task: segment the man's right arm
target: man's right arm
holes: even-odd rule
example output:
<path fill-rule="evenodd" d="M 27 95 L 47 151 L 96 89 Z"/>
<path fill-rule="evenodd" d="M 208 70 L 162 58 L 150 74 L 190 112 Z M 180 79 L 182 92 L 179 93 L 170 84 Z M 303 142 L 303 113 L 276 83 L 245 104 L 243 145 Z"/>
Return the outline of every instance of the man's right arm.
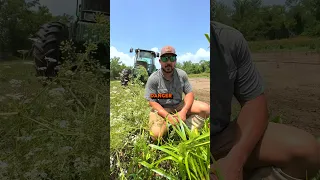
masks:
<path fill-rule="evenodd" d="M 151 96 L 151 94 L 156 94 L 157 92 L 157 82 L 155 78 L 151 76 L 150 76 L 146 84 L 145 93 L 145 100 L 146 98 L 149 102 L 149 105 L 155 110 L 156 110 L 161 117 L 165 118 L 167 117 L 169 113 L 158 103 L 156 99 L 152 99 Z"/>

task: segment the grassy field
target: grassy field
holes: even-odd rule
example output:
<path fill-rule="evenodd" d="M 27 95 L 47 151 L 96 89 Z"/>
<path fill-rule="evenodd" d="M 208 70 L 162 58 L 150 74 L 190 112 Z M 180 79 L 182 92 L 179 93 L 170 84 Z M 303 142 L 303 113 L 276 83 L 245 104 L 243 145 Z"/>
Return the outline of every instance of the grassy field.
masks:
<path fill-rule="evenodd" d="M 199 74 L 188 74 L 188 77 L 191 78 L 210 78 L 210 73 L 203 73 Z"/>
<path fill-rule="evenodd" d="M 249 42 L 249 46 L 252 52 L 273 52 L 286 51 L 315 52 L 319 52 L 320 48 L 320 38 L 300 37 L 296 37 L 294 38 L 277 40 L 273 40 L 257 41 Z"/>
<path fill-rule="evenodd" d="M 108 108 L 108 95 L 105 90 L 110 86 L 103 81 L 98 79 L 89 72 L 81 71 L 73 73 L 69 71 L 61 71 L 61 75 L 52 81 L 48 82 L 48 86 L 43 86 L 43 79 L 35 78 L 35 70 L 31 61 L 9 61 L 0 63 L 0 120 L 1 124 L 0 131 L 1 140 L 0 145 L 0 179 L 103 179 L 109 179 L 109 148 L 108 123 L 109 117 L 105 110 Z"/>
<path fill-rule="evenodd" d="M 208 174 L 209 160 L 209 130 L 207 125 L 199 132 L 189 132 L 183 124 L 179 125 L 176 130 L 172 130 L 168 135 L 166 140 L 154 144 L 150 142 L 148 127 L 148 117 L 150 110 L 146 100 L 143 98 L 144 90 L 140 85 L 131 85 L 127 87 L 121 87 L 119 81 L 112 81 L 111 84 L 111 139 L 110 145 L 111 149 L 111 170 L 113 179 L 160 179 L 164 177 L 175 179 L 182 179 L 187 176 L 192 176 L 188 179 L 206 179 Z"/>

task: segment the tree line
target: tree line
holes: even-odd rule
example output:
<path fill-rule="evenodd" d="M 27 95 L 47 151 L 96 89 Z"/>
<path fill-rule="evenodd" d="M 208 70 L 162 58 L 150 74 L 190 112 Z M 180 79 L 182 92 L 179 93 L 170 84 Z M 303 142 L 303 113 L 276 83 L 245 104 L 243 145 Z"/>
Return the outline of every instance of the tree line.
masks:
<path fill-rule="evenodd" d="M 286 0 L 285 4 L 281 5 L 263 5 L 261 0 L 234 0 L 232 7 L 228 6 L 221 1 L 212 1 L 211 8 L 212 15 L 211 19 L 231 26 L 241 31 L 247 40 L 251 41 L 262 40 L 271 40 L 295 37 L 297 36 L 320 37 L 320 0 Z"/>
<path fill-rule="evenodd" d="M 176 67 L 182 69 L 188 74 L 193 74 L 210 73 L 210 61 L 206 60 L 203 60 L 199 61 L 199 63 L 192 62 L 190 59 L 189 61 L 179 62 L 176 65 Z M 132 67 L 124 64 L 119 57 L 115 57 L 110 59 L 110 68 L 111 66 L 110 72 L 111 78 L 114 79 L 118 78 L 120 76 L 119 73 L 124 69 L 132 69 Z"/>
<path fill-rule="evenodd" d="M 9 53 L 14 55 L 18 55 L 16 50 L 26 49 L 30 49 L 32 43 L 29 39 L 36 33 L 40 26 L 50 21 L 54 21 L 55 20 L 63 22 L 69 22 L 73 20 L 73 16 L 68 15 L 64 14 L 60 16 L 56 16 L 52 15 L 47 7 L 40 4 L 39 0 L 31 0 L 27 1 L 23 0 L 1 0 L 0 3 L 0 53 Z"/>

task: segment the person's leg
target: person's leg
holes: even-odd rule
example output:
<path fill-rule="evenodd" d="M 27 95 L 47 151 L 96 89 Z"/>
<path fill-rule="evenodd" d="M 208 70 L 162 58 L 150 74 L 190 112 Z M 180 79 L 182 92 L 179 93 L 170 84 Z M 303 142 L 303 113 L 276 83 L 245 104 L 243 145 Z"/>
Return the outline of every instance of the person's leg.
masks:
<path fill-rule="evenodd" d="M 210 115 L 210 106 L 206 103 L 200 101 L 194 100 L 193 104 L 192 105 L 187 114 L 187 118 L 185 122 L 186 124 L 191 130 L 197 128 L 197 129 L 201 129 L 203 127 L 205 119 L 209 117 Z M 184 106 L 185 105 L 183 101 L 177 108 L 178 111 L 180 111 Z"/>
<path fill-rule="evenodd" d="M 152 109 L 150 112 L 149 117 L 149 127 L 151 136 L 153 140 L 157 140 L 158 138 L 162 138 L 163 136 L 167 131 L 167 125 L 166 120 L 159 115 Z M 169 113 L 175 112 L 174 111 L 174 109 L 166 108 L 164 109 Z"/>
<path fill-rule="evenodd" d="M 189 114 L 195 114 L 205 119 L 209 117 L 210 115 L 210 105 L 204 102 L 196 100 L 195 99 L 188 113 Z"/>
<path fill-rule="evenodd" d="M 246 164 L 246 170 L 252 170 L 260 167 L 269 166 L 273 166 L 277 168 L 280 168 L 283 173 L 295 178 L 305 179 L 307 174 L 309 178 L 310 178 L 316 175 L 317 171 L 320 170 L 320 145 L 315 138 L 310 134 L 300 129 L 283 124 L 269 123 L 268 127 L 263 137 L 256 147 L 248 160 Z"/>
<path fill-rule="evenodd" d="M 305 179 L 307 173 L 309 179 L 316 175 L 317 171 L 320 170 L 320 143 L 310 134 L 297 128 L 286 125 L 273 123 L 269 123 L 268 127 L 259 143 L 257 145 L 248 160 L 245 166 L 245 174 L 247 175 L 257 169 L 265 167 L 269 167 L 270 170 L 269 179 L 292 179 L 296 178 Z M 211 139 L 211 153 L 216 160 L 217 160 L 226 156 L 236 142 L 235 139 L 239 135 L 235 132 L 239 129 L 239 125 L 235 120 L 221 133 Z M 264 171 L 260 174 L 266 173 Z"/>

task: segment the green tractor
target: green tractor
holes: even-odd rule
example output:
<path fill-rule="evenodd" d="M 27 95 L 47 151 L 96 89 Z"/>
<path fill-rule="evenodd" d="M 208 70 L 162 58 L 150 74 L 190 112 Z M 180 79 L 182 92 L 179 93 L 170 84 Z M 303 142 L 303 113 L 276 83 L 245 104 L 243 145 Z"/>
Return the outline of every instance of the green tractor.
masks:
<path fill-rule="evenodd" d="M 100 30 L 106 30 L 106 28 L 103 24 L 99 24 L 96 15 L 99 14 L 105 22 L 110 22 L 110 4 L 104 0 L 81 0 L 81 3 L 77 0 L 77 17 L 75 21 L 66 24 L 61 22 L 50 22 L 41 26 L 40 28 L 33 38 L 29 38 L 33 41 L 32 51 L 32 55 L 34 59 L 37 76 L 53 77 L 57 75 L 59 69 L 59 65 L 63 63 L 62 54 L 60 46 L 63 41 L 72 40 L 77 52 L 83 52 L 85 49 L 84 43 L 88 41 L 96 43 L 99 46 L 95 54 L 94 52 L 93 58 L 99 60 L 100 65 L 104 66 L 108 69 L 110 69 L 108 59 L 110 52 L 109 42 L 103 41 L 102 32 L 100 35 L 92 31 L 92 29 Z"/>
<path fill-rule="evenodd" d="M 151 74 L 157 70 L 156 66 L 155 65 L 155 58 L 159 57 L 159 53 L 150 50 L 140 49 L 135 49 L 131 48 L 129 53 L 135 52 L 134 61 L 134 65 L 132 70 L 125 69 L 120 73 L 121 85 L 126 86 L 130 80 L 130 76 L 131 74 L 134 79 L 139 79 L 141 82 L 146 83 L 148 78 Z"/>

